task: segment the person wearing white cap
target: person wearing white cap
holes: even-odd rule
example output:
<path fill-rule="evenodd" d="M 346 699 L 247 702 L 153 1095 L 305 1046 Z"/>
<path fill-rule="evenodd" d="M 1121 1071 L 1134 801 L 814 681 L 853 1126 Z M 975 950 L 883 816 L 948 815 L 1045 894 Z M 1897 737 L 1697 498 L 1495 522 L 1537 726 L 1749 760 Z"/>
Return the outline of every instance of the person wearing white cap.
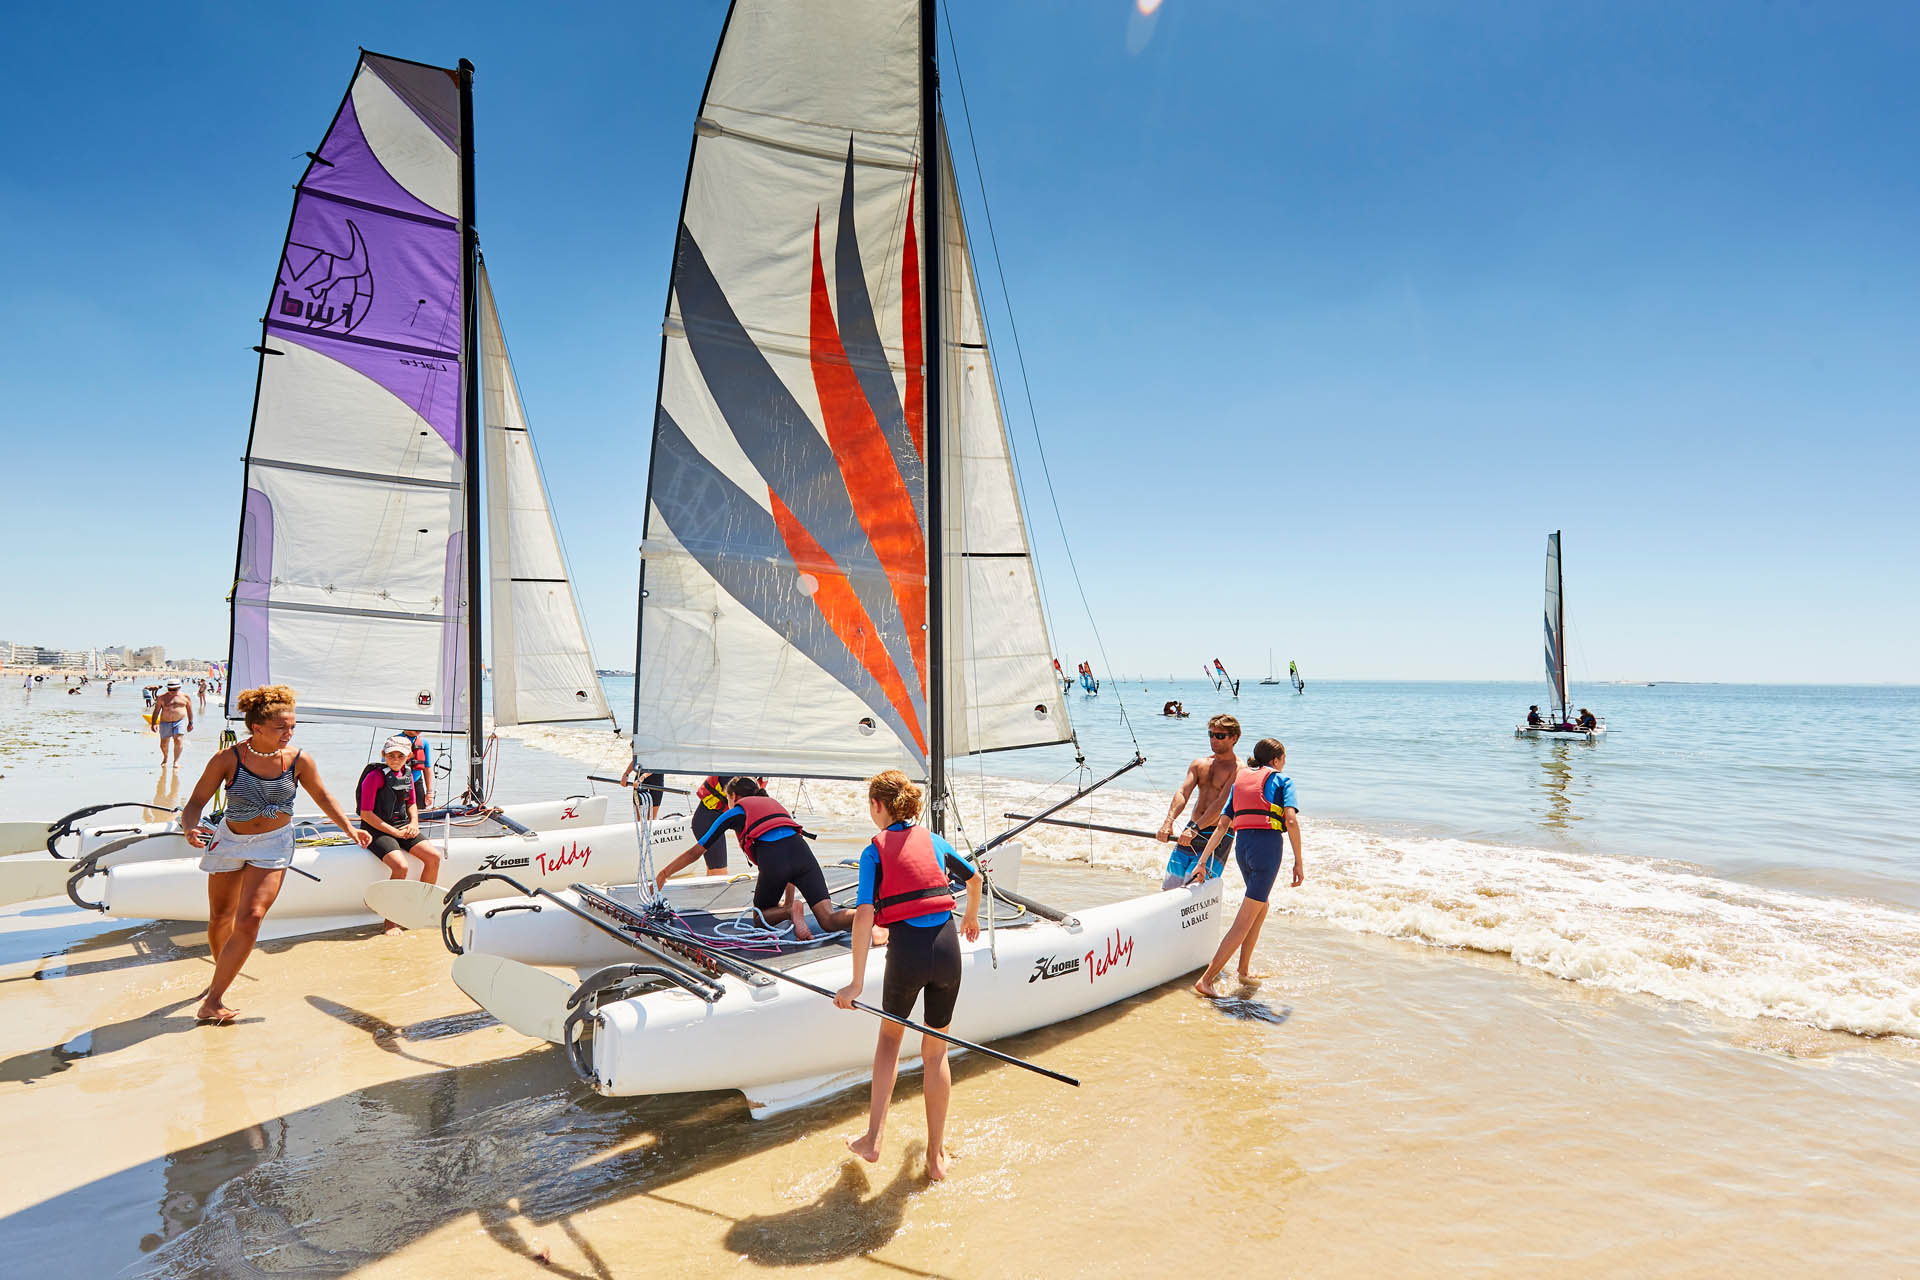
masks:
<path fill-rule="evenodd" d="M 389 867 L 392 879 L 407 879 L 410 869 L 408 854 L 420 862 L 422 882 L 436 884 L 442 856 L 436 847 L 421 836 L 418 812 L 425 799 L 421 784 L 411 767 L 412 744 L 406 736 L 394 735 L 382 744 L 382 760 L 366 766 L 356 786 L 356 802 L 362 827 L 372 838 L 367 849 Z M 401 926 L 388 920 L 384 931 L 390 936 L 401 933 Z"/>
<path fill-rule="evenodd" d="M 193 732 L 194 716 L 192 701 L 183 691 L 181 679 L 168 678 L 163 690 L 154 700 L 152 711 L 155 727 L 159 734 L 163 771 L 170 762 L 177 768 L 184 744 L 185 735 Z M 169 743 L 173 749 L 169 757 Z"/>

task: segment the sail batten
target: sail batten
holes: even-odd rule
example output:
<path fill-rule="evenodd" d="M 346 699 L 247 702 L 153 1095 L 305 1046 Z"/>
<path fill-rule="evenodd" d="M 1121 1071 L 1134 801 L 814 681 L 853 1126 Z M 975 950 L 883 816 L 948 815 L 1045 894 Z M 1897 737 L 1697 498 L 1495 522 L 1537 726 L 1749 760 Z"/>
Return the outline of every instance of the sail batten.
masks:
<path fill-rule="evenodd" d="M 469 601 L 464 575 L 468 546 L 463 459 L 463 318 L 458 85 L 452 72 L 363 53 L 340 109 L 300 182 L 263 328 L 274 344 L 261 354 L 233 592 L 228 716 L 237 715 L 236 692 L 253 685 L 284 682 L 297 688 L 307 716 L 464 731 L 470 720 L 465 678 Z"/>

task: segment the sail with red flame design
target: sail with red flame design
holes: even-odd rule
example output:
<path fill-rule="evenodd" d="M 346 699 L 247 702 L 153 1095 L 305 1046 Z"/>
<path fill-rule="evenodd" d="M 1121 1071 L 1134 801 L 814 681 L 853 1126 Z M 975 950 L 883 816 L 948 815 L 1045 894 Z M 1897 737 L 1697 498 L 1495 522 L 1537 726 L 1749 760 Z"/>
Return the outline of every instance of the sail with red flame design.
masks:
<path fill-rule="evenodd" d="M 698 117 L 665 323 L 646 516 L 634 745 L 638 759 L 671 771 L 861 776 L 891 766 L 926 777 L 932 734 L 932 629 L 943 638 L 947 754 L 1058 742 L 1070 734 L 1051 659 L 945 140 L 938 139 L 941 203 L 940 312 L 942 528 L 929 531 L 925 248 L 921 241 L 927 141 L 922 135 L 919 6 L 916 0 L 876 0 L 817 9 L 764 0 L 738 0 L 730 14 Z M 930 598 L 929 555 L 942 563 L 943 599 Z"/>

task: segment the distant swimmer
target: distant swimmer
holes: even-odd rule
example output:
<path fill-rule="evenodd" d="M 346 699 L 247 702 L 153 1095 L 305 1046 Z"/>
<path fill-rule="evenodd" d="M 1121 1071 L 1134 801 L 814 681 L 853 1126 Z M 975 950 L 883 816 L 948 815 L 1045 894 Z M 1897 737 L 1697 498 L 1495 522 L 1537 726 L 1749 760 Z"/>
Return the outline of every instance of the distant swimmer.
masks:
<path fill-rule="evenodd" d="M 231 1023 L 238 1015 L 223 999 L 255 945 L 262 922 L 276 899 L 296 851 L 292 812 L 298 787 L 304 788 L 326 816 L 364 848 L 372 837 L 352 823 L 322 782 L 313 758 L 290 746 L 296 723 L 295 692 L 285 686 L 265 686 L 244 691 L 236 699 L 249 735 L 237 745 L 214 754 L 198 780 L 180 817 L 182 833 L 191 846 L 206 851 L 198 866 L 208 874 L 208 939 L 216 967 L 196 1016 L 201 1023 Z M 220 787 L 227 789 L 226 809 L 218 826 L 201 826 L 201 813 Z"/>
<path fill-rule="evenodd" d="M 888 929 L 882 1008 L 898 1018 L 909 1018 L 924 992 L 923 1021 L 931 1030 L 944 1031 L 951 1023 L 964 972 L 959 940 L 978 941 L 982 880 L 979 870 L 943 838 L 915 822 L 921 811 L 922 790 L 898 770 L 888 770 L 868 780 L 870 817 L 879 830 L 860 855 L 858 904 L 852 929 L 852 978 L 834 997 L 839 1008 L 851 1010 L 863 991 L 869 950 L 882 925 Z M 944 1131 L 952 1089 L 946 1041 L 923 1033 L 921 1051 L 927 1120 L 926 1167 L 929 1180 L 940 1181 L 947 1171 Z M 878 1161 L 904 1030 L 900 1023 L 881 1021 L 874 1058 L 868 1127 L 863 1136 L 846 1141 L 849 1149 L 868 1163 Z M 959 924 L 954 919 L 956 904 L 950 875 L 965 883 L 965 904 Z"/>
<path fill-rule="evenodd" d="M 1541 714 L 1537 705 L 1530 706 L 1527 718 L 1527 724 L 1531 727 L 1539 727 L 1543 726 L 1545 722 Z"/>
<path fill-rule="evenodd" d="M 383 742 L 382 759 L 365 767 L 356 785 L 356 804 L 362 829 L 372 838 L 366 848 L 389 868 L 391 879 L 406 879 L 411 869 L 408 854 L 421 862 L 421 882 L 435 884 L 441 863 L 441 852 L 421 835 L 419 812 L 424 794 L 411 766 L 412 745 L 404 735 L 394 735 Z M 390 936 L 402 933 L 402 927 L 392 921 L 385 921 L 385 932 Z"/>
<path fill-rule="evenodd" d="M 854 911 L 833 906 L 824 875 L 799 823 L 780 803 L 766 796 L 763 788 L 752 778 L 736 777 L 727 784 L 730 806 L 715 819 L 704 835 L 655 874 L 655 887 L 663 889 L 669 877 L 703 856 L 706 848 L 732 830 L 748 860 L 759 871 L 752 906 L 771 924 L 775 915 L 787 914 L 797 938 L 808 941 L 813 935 L 805 922 L 802 902 L 809 908 L 822 929 L 833 933 L 846 929 L 853 921 Z"/>
<path fill-rule="evenodd" d="M 1235 749 L 1242 730 L 1236 718 L 1222 713 L 1207 721 L 1210 754 L 1192 761 L 1155 838 L 1176 843 L 1166 868 L 1163 890 L 1173 888 L 1187 880 L 1198 862 L 1200 849 L 1215 834 L 1222 810 L 1227 801 L 1237 768 Z M 1217 878 L 1223 873 L 1226 855 L 1231 850 L 1233 835 L 1225 835 L 1226 845 L 1207 865 L 1207 878 Z M 1173 830 L 1190 796 L 1194 797 L 1192 815 L 1176 841 Z"/>
<path fill-rule="evenodd" d="M 1293 781 L 1280 771 L 1285 765 L 1285 747 L 1275 738 L 1260 739 L 1244 770 L 1237 772 L 1226 809 L 1226 819 L 1206 848 L 1208 856 L 1229 827 L 1237 838 L 1236 860 L 1246 884 L 1245 900 L 1207 968 L 1193 989 L 1207 998 L 1219 998 L 1213 984 L 1236 949 L 1240 954 L 1238 975 L 1244 984 L 1257 981 L 1261 975 L 1251 969 L 1252 956 L 1267 912 L 1272 888 L 1284 859 L 1286 838 L 1291 837 L 1294 853 L 1293 888 L 1303 884 L 1302 846 Z"/>
<path fill-rule="evenodd" d="M 177 678 L 170 678 L 165 683 L 164 689 L 152 702 L 155 726 L 160 736 L 160 749 L 163 767 L 170 762 L 177 767 L 184 743 L 184 735 L 192 733 L 194 726 L 194 711 L 191 700 L 182 690 L 182 682 Z M 168 756 L 170 742 L 172 747 L 171 761 Z"/>

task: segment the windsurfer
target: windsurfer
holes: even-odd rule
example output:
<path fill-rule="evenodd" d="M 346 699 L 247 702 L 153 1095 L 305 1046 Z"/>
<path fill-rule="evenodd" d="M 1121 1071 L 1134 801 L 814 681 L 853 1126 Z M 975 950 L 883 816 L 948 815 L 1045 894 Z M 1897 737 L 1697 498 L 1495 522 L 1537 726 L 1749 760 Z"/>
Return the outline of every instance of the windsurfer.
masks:
<path fill-rule="evenodd" d="M 421 882 L 435 884 L 442 859 L 439 850 L 420 835 L 419 810 L 423 797 L 421 783 L 410 767 L 412 748 L 407 738 L 398 734 L 384 741 L 381 761 L 366 766 L 356 786 L 356 801 L 362 828 L 372 837 L 368 849 L 390 869 L 390 879 L 405 880 L 411 870 L 407 854 L 421 861 Z M 402 926 L 390 920 L 384 923 L 387 936 L 401 934 Z"/>
<path fill-rule="evenodd" d="M 295 693 L 284 685 L 246 689 L 235 699 L 249 732 L 247 740 L 210 758 L 181 815 L 181 830 L 192 847 L 206 850 L 199 867 L 208 874 L 208 939 L 216 967 L 197 1014 L 199 1022 L 222 1024 L 233 1022 L 238 1013 L 224 1004 L 224 995 L 253 949 L 262 921 L 276 899 L 295 852 L 292 812 L 297 787 L 304 787 L 326 816 L 364 848 L 372 837 L 352 824 L 322 782 L 314 759 L 289 745 L 296 726 Z M 218 827 L 200 825 L 202 810 L 221 786 L 227 787 L 227 808 Z"/>
<path fill-rule="evenodd" d="M 1236 949 L 1240 952 L 1238 975 L 1243 983 L 1256 983 L 1262 975 L 1251 969 L 1252 955 L 1268 910 L 1271 891 L 1284 857 L 1286 837 L 1291 837 L 1294 853 L 1293 888 L 1303 884 L 1302 844 L 1293 781 L 1280 771 L 1285 765 L 1285 747 L 1275 738 L 1260 739 L 1244 770 L 1237 771 L 1226 807 L 1226 818 L 1206 847 L 1207 857 L 1229 829 L 1239 839 L 1235 857 L 1246 884 L 1245 899 L 1208 967 L 1194 985 L 1194 991 L 1208 998 L 1219 998 L 1213 984 Z"/>
<path fill-rule="evenodd" d="M 804 902 L 824 931 L 835 932 L 846 929 L 854 920 L 853 910 L 834 907 L 822 870 L 797 820 L 751 777 L 735 777 L 726 786 L 731 806 L 719 814 L 702 836 L 655 875 L 655 888 L 663 889 L 669 877 L 704 855 L 706 848 L 733 831 L 745 856 L 759 871 L 752 904 L 765 920 L 786 914 L 799 940 L 810 940 L 813 935 L 805 920 Z"/>
<path fill-rule="evenodd" d="M 888 945 L 881 1007 L 895 1017 L 908 1018 L 924 991 L 924 1025 L 943 1032 L 951 1023 L 962 975 L 959 937 L 977 941 L 982 881 L 979 871 L 943 838 L 914 823 L 921 810 L 921 789 L 898 770 L 888 770 L 869 780 L 869 815 L 879 831 L 860 856 L 858 903 L 852 933 L 852 981 L 835 995 L 835 1004 L 849 1011 L 862 992 L 871 943 L 878 938 Z M 878 1160 L 905 1027 L 885 1020 L 879 1026 L 874 1058 L 868 1129 L 861 1137 L 847 1139 L 848 1149 L 870 1163 Z M 936 1182 L 945 1176 L 944 1128 L 952 1089 L 946 1042 L 933 1035 L 922 1034 L 923 1089 L 927 1113 L 927 1176 Z M 956 930 L 950 867 L 965 875 L 966 895 L 963 916 Z M 891 926 L 890 938 L 883 938 L 876 925 Z"/>
<path fill-rule="evenodd" d="M 1168 863 L 1162 889 L 1171 889 L 1186 881 L 1198 860 L 1198 851 L 1216 832 L 1220 814 L 1228 798 L 1238 764 L 1235 751 L 1242 727 L 1234 716 L 1223 714 L 1208 719 L 1210 754 L 1192 761 L 1155 838 L 1161 841 L 1175 841 Z M 1226 844 L 1208 864 L 1207 879 L 1223 874 L 1225 859 L 1232 847 L 1233 833 L 1225 834 Z M 1173 828 L 1191 795 L 1194 801 L 1192 815 L 1176 841 Z"/>

